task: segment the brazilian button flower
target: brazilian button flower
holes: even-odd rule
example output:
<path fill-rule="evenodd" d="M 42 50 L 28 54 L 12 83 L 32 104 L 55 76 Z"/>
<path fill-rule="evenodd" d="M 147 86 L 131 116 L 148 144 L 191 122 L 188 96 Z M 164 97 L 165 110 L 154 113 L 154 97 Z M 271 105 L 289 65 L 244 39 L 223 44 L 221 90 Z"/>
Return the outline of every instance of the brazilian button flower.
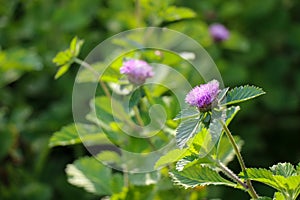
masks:
<path fill-rule="evenodd" d="M 129 60 L 124 62 L 122 67 L 120 69 L 120 73 L 123 74 L 127 75 L 128 80 L 132 83 L 138 85 L 140 85 L 144 83 L 146 79 L 151 77 L 155 74 L 154 73 L 151 66 L 146 62 L 142 60 L 131 59 Z"/>
<path fill-rule="evenodd" d="M 223 25 L 218 23 L 217 23 L 210 25 L 209 30 L 210 34 L 215 41 L 220 42 L 218 41 L 223 41 L 228 39 L 230 34 L 229 33 L 228 29 Z"/>
<path fill-rule="evenodd" d="M 205 84 L 203 84 L 199 86 L 194 87 L 186 96 L 185 100 L 186 102 L 187 103 L 192 106 L 196 106 L 200 111 L 207 111 L 212 108 L 211 107 L 212 102 L 215 100 L 220 90 L 219 89 L 219 83 L 217 80 L 213 80 Z"/>

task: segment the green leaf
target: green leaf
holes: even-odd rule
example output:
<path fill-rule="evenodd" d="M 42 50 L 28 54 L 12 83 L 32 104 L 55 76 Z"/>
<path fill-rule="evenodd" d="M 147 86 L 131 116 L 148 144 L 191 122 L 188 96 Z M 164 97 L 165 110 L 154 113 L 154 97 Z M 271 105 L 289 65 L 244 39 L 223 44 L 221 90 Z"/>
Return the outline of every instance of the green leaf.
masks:
<path fill-rule="evenodd" d="M 72 40 L 70 44 L 70 52 L 72 53 L 73 57 L 77 57 L 80 52 L 81 46 L 83 45 L 84 41 L 77 38 L 77 36 L 75 36 Z"/>
<path fill-rule="evenodd" d="M 163 156 L 156 162 L 155 167 L 156 168 L 175 162 L 185 157 L 186 156 L 191 155 L 191 151 L 190 153 L 187 149 L 175 149 L 170 151 L 165 155 Z"/>
<path fill-rule="evenodd" d="M 170 175 L 173 180 L 174 183 L 178 185 L 182 186 L 185 188 L 193 188 L 197 186 L 216 185 L 222 185 L 234 187 L 236 186 L 236 184 L 223 178 L 223 177 L 219 175 L 217 171 L 214 170 L 207 166 L 201 165 L 194 165 L 191 167 L 187 168 L 182 171 L 174 171 L 170 172 Z"/>
<path fill-rule="evenodd" d="M 70 63 L 66 64 L 60 67 L 56 73 L 55 75 L 55 79 L 57 79 L 61 77 L 61 76 L 67 72 L 70 67 Z"/>
<path fill-rule="evenodd" d="M 140 100 L 143 96 L 143 92 L 141 88 L 137 88 L 139 89 L 135 90 L 131 96 L 129 103 L 129 109 L 131 109 L 136 105 L 138 104 Z"/>
<path fill-rule="evenodd" d="M 283 194 L 279 192 L 276 192 L 274 195 L 274 196 L 273 200 L 286 200 Z"/>
<path fill-rule="evenodd" d="M 296 171 L 293 165 L 289 163 L 279 163 L 276 165 L 274 165 L 271 167 L 270 168 L 274 175 L 280 175 L 286 177 L 287 177 L 291 176 L 296 175 Z"/>
<path fill-rule="evenodd" d="M 63 51 L 60 52 L 56 54 L 57 55 L 53 58 L 52 62 L 53 62 L 58 66 L 66 65 L 69 64 L 70 66 L 71 62 L 72 57 L 73 58 L 72 54 L 69 50 L 68 48 L 67 50 Z"/>
<path fill-rule="evenodd" d="M 258 169 L 256 168 L 248 168 L 247 171 L 247 177 L 251 180 L 260 182 L 270 186 L 278 190 L 280 190 L 285 187 L 283 183 L 279 182 L 277 182 L 277 180 L 272 173 L 272 172 L 266 169 L 261 169 L 263 168 Z M 243 176 L 242 172 L 241 175 Z"/>
<path fill-rule="evenodd" d="M 226 165 L 231 161 L 232 161 L 235 155 L 235 152 L 228 138 L 229 137 L 224 136 L 222 137 L 221 138 L 218 147 L 216 155 L 218 160 L 222 162 L 222 163 Z M 234 137 L 236 143 L 240 150 L 243 143 L 243 141 L 237 136 Z"/>
<path fill-rule="evenodd" d="M 120 176 L 120 174 L 112 174 L 111 168 L 108 168 L 95 159 L 91 157 L 84 157 L 77 160 L 72 164 L 68 164 L 66 168 L 66 172 L 68 177 L 68 182 L 76 186 L 81 187 L 90 192 L 99 195 L 110 195 L 114 192 L 121 192 L 122 188 L 124 185 L 123 180 Z"/>
<path fill-rule="evenodd" d="M 134 185 L 143 186 L 155 184 L 159 181 L 160 177 L 160 173 L 157 171 L 151 171 L 153 172 L 145 173 L 129 173 L 128 176 L 129 182 Z"/>
<path fill-rule="evenodd" d="M 229 105 L 246 101 L 264 94 L 266 93 L 260 88 L 253 86 L 245 85 L 247 86 L 242 86 L 232 89 L 228 92 L 226 97 L 225 100 L 222 105 Z"/>
<path fill-rule="evenodd" d="M 86 143 L 97 144 L 104 144 L 108 143 L 108 140 L 99 127 L 92 125 L 84 124 L 80 124 L 78 123 L 77 125 L 73 124 L 64 127 L 59 131 L 54 133 L 50 139 L 49 145 L 50 147 L 59 146 L 63 146 L 72 145 L 84 142 Z"/>
<path fill-rule="evenodd" d="M 74 57 L 75 59 L 78 55 L 80 51 L 80 49 L 83 43 L 83 40 L 78 40 L 78 38 L 76 37 L 74 37 L 71 42 L 70 45 L 69 49 L 67 49 L 56 54 L 52 61 L 58 66 L 60 66 L 60 67 L 55 76 L 55 79 L 57 79 L 67 72 L 71 65 L 74 61 Z"/>
<path fill-rule="evenodd" d="M 101 153 L 97 154 L 96 158 L 102 162 L 102 163 L 109 164 L 117 164 L 121 163 L 121 159 L 120 155 L 116 152 L 115 151 L 111 151 L 103 150 L 105 151 L 101 151 Z"/>
<path fill-rule="evenodd" d="M 272 170 L 262 169 L 251 168 L 247 169 L 247 177 L 251 180 L 260 182 L 268 185 L 286 194 L 291 196 L 291 195 L 295 197 L 299 195 L 300 191 L 300 175 L 294 174 L 296 173 L 291 173 L 291 168 L 289 164 L 285 163 L 279 163 L 279 164 L 272 167 Z M 286 177 L 284 175 L 287 175 L 290 174 L 290 176 Z M 286 170 L 288 171 L 283 171 Z"/>
<path fill-rule="evenodd" d="M 164 12 L 162 17 L 164 21 L 175 21 L 183 19 L 192 18 L 194 18 L 196 15 L 196 13 L 192 10 L 188 8 L 181 7 L 169 6 Z"/>
<path fill-rule="evenodd" d="M 240 112 L 240 107 L 238 106 L 232 106 L 226 110 L 226 125 L 228 126 L 233 119 L 236 115 L 238 112 L 239 110 Z"/>
<path fill-rule="evenodd" d="M 182 149 L 185 146 L 189 139 L 190 139 L 198 132 L 198 128 L 200 121 L 200 119 L 198 118 L 192 118 L 182 121 L 176 131 L 176 138 L 177 146 Z"/>
<path fill-rule="evenodd" d="M 173 120 L 177 120 L 181 119 L 182 120 L 188 118 L 195 117 L 200 114 L 198 110 L 194 107 L 190 107 L 186 108 L 180 111 Z"/>

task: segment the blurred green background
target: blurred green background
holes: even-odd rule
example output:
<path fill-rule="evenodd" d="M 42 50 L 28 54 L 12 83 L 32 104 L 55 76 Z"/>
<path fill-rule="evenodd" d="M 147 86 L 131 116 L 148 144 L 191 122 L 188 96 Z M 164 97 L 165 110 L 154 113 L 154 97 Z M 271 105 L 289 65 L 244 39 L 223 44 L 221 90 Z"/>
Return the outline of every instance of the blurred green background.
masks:
<path fill-rule="evenodd" d="M 216 63 L 222 75 L 225 85 L 230 86 L 253 84 L 263 88 L 267 94 L 251 102 L 242 104 L 242 110 L 230 127 L 234 134 L 238 134 L 246 141 L 242 153 L 248 166 L 255 167 L 267 167 L 279 162 L 287 161 L 295 164 L 300 161 L 299 135 L 300 127 L 300 0 L 242 0 L 202 0 L 198 1 L 174 0 L 161 1 L 139 0 L 71 0 L 10 0 L 12 1 L 0 0 L 0 174 L 0 199 L 29 199 L 33 200 L 62 199 L 97 199 L 97 197 L 67 183 L 64 171 L 65 165 L 71 162 L 77 157 L 88 153 L 82 146 L 48 148 L 49 137 L 67 123 L 72 122 L 71 99 L 73 82 L 78 68 L 74 66 L 68 73 L 58 80 L 53 78 L 57 69 L 51 61 L 57 52 L 66 48 L 75 35 L 86 40 L 80 57 L 84 58 L 93 47 L 110 36 L 132 28 L 151 26 L 167 27 L 184 33 L 196 40 L 208 51 Z M 208 32 L 208 26 L 214 22 L 223 23 L 231 33 L 230 39 L 221 43 L 214 43 Z M 247 199 L 246 194 L 224 188 L 218 189 L 213 188 L 210 196 L 225 199 Z M 189 12 L 172 12 L 173 6 L 190 8 Z M 259 186 L 257 192 L 272 193 Z M 238 171 L 238 165 L 235 161 L 229 165 Z"/>

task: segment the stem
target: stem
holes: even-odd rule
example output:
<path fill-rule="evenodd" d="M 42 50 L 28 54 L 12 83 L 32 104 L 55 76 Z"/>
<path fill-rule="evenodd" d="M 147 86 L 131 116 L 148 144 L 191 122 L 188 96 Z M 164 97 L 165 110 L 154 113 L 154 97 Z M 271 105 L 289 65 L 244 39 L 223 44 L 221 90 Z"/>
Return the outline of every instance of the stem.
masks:
<path fill-rule="evenodd" d="M 220 122 L 222 125 L 225 132 L 231 143 L 233 147 L 237 157 L 242 170 L 246 178 L 246 183 L 248 187 L 248 192 L 250 196 L 254 199 L 258 199 L 258 196 L 255 190 L 252 185 L 251 181 L 247 178 L 248 176 L 247 177 L 246 167 L 240 152 L 238 147 L 230 131 L 224 122 L 220 120 Z"/>
<path fill-rule="evenodd" d="M 94 73 L 95 76 L 98 80 L 98 78 L 100 75 L 91 65 L 84 61 L 78 58 L 74 58 L 74 62 L 84 67 Z M 102 87 L 104 92 L 107 97 L 111 99 L 111 96 L 109 90 L 103 81 L 99 80 L 99 82 L 101 86 Z"/>
<path fill-rule="evenodd" d="M 135 3 L 135 11 L 136 25 L 138 28 L 140 25 L 141 17 L 140 4 L 139 0 L 136 0 Z"/>
<path fill-rule="evenodd" d="M 144 125 L 144 123 L 141 117 L 138 109 L 137 106 L 134 106 L 133 109 L 136 117 L 139 125 L 143 127 Z"/>
<path fill-rule="evenodd" d="M 247 190 L 249 189 L 248 185 L 242 181 L 239 177 L 226 166 L 221 162 L 218 161 L 217 164 L 218 162 L 218 168 L 219 166 L 222 170 L 227 176 L 235 181 L 242 186 Z"/>

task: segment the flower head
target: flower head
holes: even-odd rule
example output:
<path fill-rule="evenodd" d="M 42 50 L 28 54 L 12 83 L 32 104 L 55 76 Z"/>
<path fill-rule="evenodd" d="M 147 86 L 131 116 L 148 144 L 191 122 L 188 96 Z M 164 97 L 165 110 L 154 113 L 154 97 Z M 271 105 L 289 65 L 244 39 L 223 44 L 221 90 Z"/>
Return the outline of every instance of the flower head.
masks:
<path fill-rule="evenodd" d="M 139 85 L 144 83 L 146 79 L 151 77 L 155 74 L 154 73 L 151 66 L 146 62 L 142 60 L 138 60 L 133 59 L 126 61 L 125 61 L 120 69 L 120 73 L 122 74 L 126 74 L 128 79 L 131 83 Z"/>
<path fill-rule="evenodd" d="M 199 86 L 194 87 L 186 96 L 185 100 L 189 105 L 198 107 L 199 110 L 206 111 L 210 109 L 211 107 L 212 102 L 215 100 L 219 92 L 219 83 L 217 80 L 213 80 L 205 84 L 203 84 Z"/>
<path fill-rule="evenodd" d="M 217 41 L 223 41 L 228 39 L 230 34 L 228 30 L 224 25 L 217 23 L 210 25 L 209 30 L 210 34 L 216 42 Z"/>

